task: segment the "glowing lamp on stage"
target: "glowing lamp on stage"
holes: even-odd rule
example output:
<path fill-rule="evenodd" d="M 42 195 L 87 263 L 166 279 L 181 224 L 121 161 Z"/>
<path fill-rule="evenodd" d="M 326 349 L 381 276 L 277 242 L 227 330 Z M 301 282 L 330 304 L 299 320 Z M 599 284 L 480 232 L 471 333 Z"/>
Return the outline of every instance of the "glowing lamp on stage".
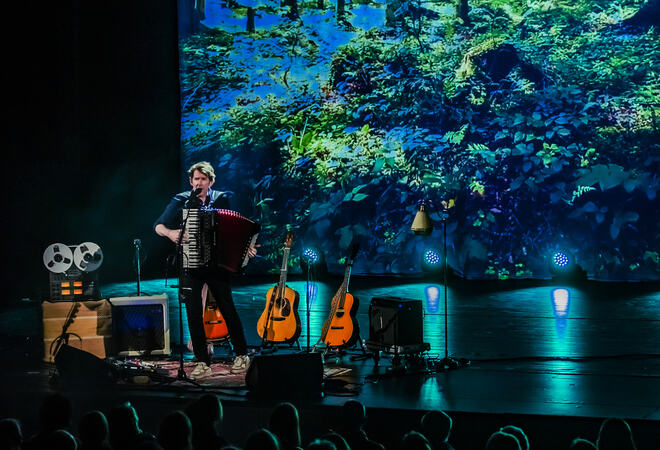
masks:
<path fill-rule="evenodd" d="M 311 248 L 305 248 L 302 255 L 303 260 L 305 260 L 309 265 L 313 265 L 317 263 L 320 259 L 320 255 L 318 251 L 316 249 L 309 247 Z"/>
<path fill-rule="evenodd" d="M 552 262 L 553 266 L 560 270 L 565 270 L 570 266 L 571 262 L 571 258 L 563 251 L 559 251 L 552 254 Z"/>
<path fill-rule="evenodd" d="M 439 265 L 441 262 L 441 256 L 439 252 L 434 249 L 428 249 L 424 254 L 424 262 L 426 265 L 434 267 Z"/>
<path fill-rule="evenodd" d="M 303 247 L 300 257 L 300 267 L 303 274 L 317 278 L 324 275 L 327 271 L 323 252 L 318 249 L 318 248 L 310 246 Z"/>
<path fill-rule="evenodd" d="M 576 259 L 573 254 L 568 251 L 563 249 L 559 249 L 550 254 L 548 264 L 550 273 L 553 279 L 564 280 L 576 280 L 585 278 L 585 273 L 576 263 Z"/>

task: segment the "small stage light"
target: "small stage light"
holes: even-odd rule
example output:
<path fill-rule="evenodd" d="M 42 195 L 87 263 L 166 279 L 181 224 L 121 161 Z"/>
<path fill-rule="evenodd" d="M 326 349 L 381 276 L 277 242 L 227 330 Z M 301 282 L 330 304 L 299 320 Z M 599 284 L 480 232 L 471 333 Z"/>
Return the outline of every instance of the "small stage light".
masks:
<path fill-rule="evenodd" d="M 562 251 L 557 251 L 552 256 L 552 264 L 557 268 L 561 270 L 568 268 L 571 263 L 571 259 L 566 253 Z"/>
<path fill-rule="evenodd" d="M 424 251 L 422 258 L 422 271 L 426 273 L 431 273 L 436 274 L 442 272 L 443 268 L 443 263 L 442 252 L 438 250 L 433 248 L 429 248 Z"/>
<path fill-rule="evenodd" d="M 570 252 L 562 248 L 551 253 L 548 260 L 550 275 L 551 273 L 553 279 L 564 280 L 576 280 L 585 279 L 586 275 L 582 268 L 578 265 L 577 265 L 575 256 Z"/>
<path fill-rule="evenodd" d="M 317 279 L 327 273 L 327 269 L 323 252 L 318 249 L 319 248 L 309 246 L 311 247 L 304 247 L 300 256 L 300 266 L 302 273 Z"/>
<path fill-rule="evenodd" d="M 434 249 L 428 249 L 424 254 L 424 263 L 430 266 L 436 266 L 440 264 L 441 262 L 441 256 L 439 252 Z"/>
<path fill-rule="evenodd" d="M 304 249 L 302 256 L 303 259 L 310 265 L 316 264 L 320 259 L 320 255 L 318 251 L 313 248 L 309 247 Z"/>

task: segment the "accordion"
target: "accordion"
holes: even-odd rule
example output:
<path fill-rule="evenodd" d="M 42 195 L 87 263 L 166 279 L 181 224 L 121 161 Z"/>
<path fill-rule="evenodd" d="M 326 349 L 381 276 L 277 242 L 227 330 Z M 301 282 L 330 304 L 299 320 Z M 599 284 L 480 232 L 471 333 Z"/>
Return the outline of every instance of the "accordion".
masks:
<path fill-rule="evenodd" d="M 182 265 L 184 269 L 193 269 L 207 267 L 216 267 L 235 273 L 240 271 L 248 262 L 248 249 L 255 244 L 260 230 L 260 225 L 234 211 L 222 209 L 184 209 L 182 213 L 185 226 L 182 248 Z"/>

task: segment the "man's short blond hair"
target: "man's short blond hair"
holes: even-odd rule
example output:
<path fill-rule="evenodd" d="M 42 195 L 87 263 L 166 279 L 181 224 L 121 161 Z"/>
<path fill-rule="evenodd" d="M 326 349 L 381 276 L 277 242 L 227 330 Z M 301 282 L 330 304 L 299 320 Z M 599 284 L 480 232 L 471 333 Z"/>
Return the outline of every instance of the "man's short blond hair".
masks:
<path fill-rule="evenodd" d="M 213 167 L 209 162 L 205 161 L 200 162 L 196 163 L 191 166 L 188 171 L 189 175 L 189 178 L 192 178 L 196 170 L 200 172 L 208 177 L 210 181 L 214 181 L 215 177 L 215 173 Z"/>

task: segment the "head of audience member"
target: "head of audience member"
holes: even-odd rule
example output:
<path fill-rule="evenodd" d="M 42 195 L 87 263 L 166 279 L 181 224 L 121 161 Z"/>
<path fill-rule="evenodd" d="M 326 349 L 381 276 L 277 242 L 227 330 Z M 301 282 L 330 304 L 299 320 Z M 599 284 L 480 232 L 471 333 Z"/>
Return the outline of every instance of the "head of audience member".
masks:
<path fill-rule="evenodd" d="M 72 434 L 65 430 L 60 429 L 56 430 L 49 434 L 48 441 L 48 446 L 49 450 L 77 450 L 77 441 Z"/>
<path fill-rule="evenodd" d="M 160 424 L 157 436 L 157 440 L 162 447 L 166 450 L 192 450 L 192 426 L 188 417 L 181 411 L 173 411 L 164 418 Z"/>
<path fill-rule="evenodd" d="M 109 428 L 107 420 L 104 414 L 99 411 L 91 411 L 84 414 L 80 420 L 78 430 L 78 436 L 82 444 L 87 445 L 94 445 L 96 446 L 108 440 L 109 432 Z"/>
<path fill-rule="evenodd" d="M 109 428 L 109 432 L 110 442 L 113 448 L 118 449 L 124 448 L 135 445 L 142 432 L 139 426 L 139 421 L 137 412 L 130 402 L 127 401 L 111 409 L 107 417 Z"/>
<path fill-rule="evenodd" d="M 430 441 L 433 446 L 437 446 L 448 441 L 451 433 L 453 423 L 451 417 L 442 411 L 436 410 L 430 410 L 421 418 L 421 430 L 424 436 Z"/>
<path fill-rule="evenodd" d="M 366 420 L 366 412 L 365 408 L 363 404 L 356 400 L 350 400 L 343 404 L 342 411 L 342 418 L 344 425 L 348 428 L 359 428 L 363 425 Z"/>
<path fill-rule="evenodd" d="M 430 442 L 420 433 L 416 431 L 410 431 L 404 435 L 400 443 L 398 448 L 401 450 L 432 450 Z"/>
<path fill-rule="evenodd" d="M 140 442 L 134 449 L 135 450 L 164 450 L 162 446 L 157 442 L 159 441 L 148 439 L 150 440 L 145 440 Z"/>
<path fill-rule="evenodd" d="M 340 434 L 333 431 L 330 431 L 320 437 L 320 439 L 325 440 L 332 442 L 335 446 L 337 450 L 351 450 L 346 440 Z"/>
<path fill-rule="evenodd" d="M 193 446 L 196 448 L 216 448 L 227 442 L 221 438 L 219 431 L 222 425 L 223 417 L 223 408 L 219 398 L 215 394 L 207 393 L 187 406 L 185 411 L 191 422 L 193 430 Z"/>
<path fill-rule="evenodd" d="M 20 424 L 16 419 L 10 418 L 6 418 L 1 420 L 0 421 L 0 448 L 10 450 L 20 450 L 22 446 L 23 438 L 22 432 Z"/>
<path fill-rule="evenodd" d="M 269 430 L 278 437 L 282 449 L 288 449 L 300 447 L 301 443 L 301 436 L 298 411 L 294 405 L 288 402 L 284 402 L 277 405 L 271 413 L 268 426 Z"/>
<path fill-rule="evenodd" d="M 521 450 L 521 447 L 516 436 L 501 431 L 497 431 L 490 436 L 485 446 L 485 450 Z"/>
<path fill-rule="evenodd" d="M 529 442 L 528 438 L 523 430 L 519 427 L 512 425 L 508 425 L 501 428 L 500 431 L 514 435 L 518 440 L 521 450 L 529 450 Z"/>
<path fill-rule="evenodd" d="M 264 428 L 260 428 L 252 432 L 248 437 L 245 443 L 244 450 L 280 450 L 279 444 L 277 439 L 275 435 L 268 430 Z"/>
<path fill-rule="evenodd" d="M 636 450 L 636 446 L 634 442 L 632 431 L 629 425 L 624 419 L 616 418 L 608 418 L 603 421 L 599 431 L 596 446 L 599 450 Z"/>
<path fill-rule="evenodd" d="M 569 447 L 569 450 L 596 450 L 596 445 L 592 442 L 588 440 L 581 438 L 575 438 L 571 443 Z"/>
<path fill-rule="evenodd" d="M 39 420 L 42 431 L 52 431 L 69 428 L 72 416 L 72 405 L 70 399 L 59 393 L 54 393 L 47 396 L 42 403 L 39 410 Z"/>
<path fill-rule="evenodd" d="M 328 440 L 322 439 L 315 439 L 306 446 L 304 450 L 338 450 L 334 443 Z"/>

